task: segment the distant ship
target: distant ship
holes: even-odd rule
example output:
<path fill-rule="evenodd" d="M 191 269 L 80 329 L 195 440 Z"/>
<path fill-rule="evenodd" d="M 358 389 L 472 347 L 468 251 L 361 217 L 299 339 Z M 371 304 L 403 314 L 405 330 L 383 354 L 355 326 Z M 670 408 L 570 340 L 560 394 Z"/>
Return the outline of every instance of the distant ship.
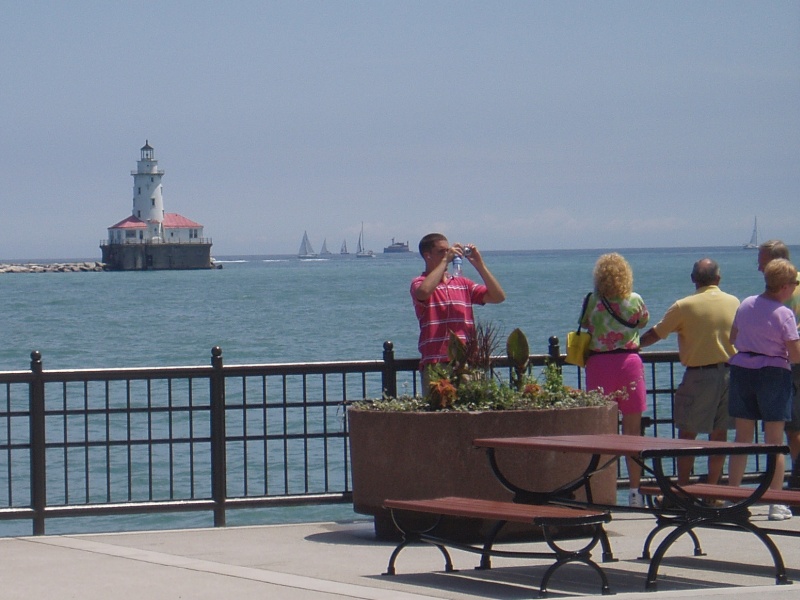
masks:
<path fill-rule="evenodd" d="M 310 243 L 309 239 L 306 232 L 304 230 L 304 234 L 298 254 L 298 258 L 303 259 L 310 259 L 317 258 L 318 255 L 314 252 L 313 248 Z"/>
<path fill-rule="evenodd" d="M 409 242 L 395 242 L 395 238 L 392 238 L 392 242 L 390 246 L 384 247 L 383 252 L 386 253 L 406 253 L 410 252 L 409 246 Z"/>
<path fill-rule="evenodd" d="M 348 255 L 349 253 L 347 249 L 346 240 L 343 240 L 341 247 L 340 254 L 343 255 Z"/>
<path fill-rule="evenodd" d="M 758 236 L 757 215 L 754 219 L 754 224 L 752 234 L 749 242 L 743 245 L 743 249 L 758 249 Z"/>
<path fill-rule="evenodd" d="M 328 250 L 326 242 L 326 238 L 325 240 L 324 238 L 322 247 L 320 252 L 320 256 L 329 256 L 333 254 Z"/>

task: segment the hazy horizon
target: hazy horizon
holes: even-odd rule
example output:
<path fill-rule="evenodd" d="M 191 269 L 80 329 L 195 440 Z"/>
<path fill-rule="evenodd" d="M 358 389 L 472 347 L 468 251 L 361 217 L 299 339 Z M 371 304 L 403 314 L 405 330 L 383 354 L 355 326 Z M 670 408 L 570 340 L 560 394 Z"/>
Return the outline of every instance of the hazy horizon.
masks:
<path fill-rule="evenodd" d="M 755 250 L 742 248 L 741 244 L 735 245 L 722 245 L 662 246 L 648 246 L 605 248 L 555 248 L 501 249 L 481 248 L 482 252 L 490 254 L 568 252 L 604 252 L 617 251 L 621 253 L 656 250 L 719 249 L 729 250 L 740 248 L 744 253 L 751 252 L 755 262 L 756 256 Z M 0 264 L 27 264 L 69 262 L 102 262 L 98 252 L 98 257 L 45 257 L 23 258 L 0 258 Z M 271 258 L 290 259 L 297 259 L 297 252 L 291 253 L 247 253 L 215 254 L 212 246 L 212 258 L 219 261 L 248 258 L 253 259 Z M 375 249 L 376 256 L 384 256 L 390 260 L 409 258 L 422 260 L 414 246 L 410 244 L 411 252 L 404 254 L 384 254 L 381 247 Z M 341 258 L 337 252 L 333 252 L 331 257 L 321 256 L 314 260 L 343 260 L 356 259 L 352 253 L 348 258 Z M 800 244 L 787 244 L 790 250 L 796 250 L 792 254 L 800 254 Z"/>

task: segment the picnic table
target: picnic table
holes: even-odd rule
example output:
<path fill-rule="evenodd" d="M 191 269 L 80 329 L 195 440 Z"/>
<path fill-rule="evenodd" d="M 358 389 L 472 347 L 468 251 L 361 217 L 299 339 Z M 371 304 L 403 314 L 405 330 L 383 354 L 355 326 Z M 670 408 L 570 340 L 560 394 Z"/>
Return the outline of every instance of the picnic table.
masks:
<path fill-rule="evenodd" d="M 694 540 L 696 556 L 702 554 L 694 529 L 713 527 L 729 527 L 751 532 L 769 549 L 775 566 L 776 584 L 789 583 L 781 553 L 768 534 L 752 521 L 748 507 L 758 502 L 768 489 L 776 467 L 776 457 L 789 451 L 787 446 L 777 445 L 631 436 L 611 434 L 483 438 L 474 440 L 473 445 L 486 450 L 493 472 L 502 485 L 513 493 L 515 502 L 537 504 L 553 503 L 571 505 L 583 504 L 574 500 L 573 492 L 580 488 L 585 490 L 588 504 L 592 504 L 591 481 L 593 475 L 616 462 L 619 457 L 628 456 L 641 465 L 644 471 L 653 477 L 666 502 L 660 505 L 639 509 L 653 513 L 656 517 L 656 525 L 646 538 L 642 558 L 650 560 L 646 584 L 647 589 L 654 589 L 661 560 L 674 542 L 686 533 Z M 664 462 L 683 456 L 705 457 L 718 454 L 731 455 L 762 455 L 766 457 L 765 466 L 748 497 L 731 505 L 713 505 L 679 487 L 666 471 Z M 536 451 L 582 453 L 589 455 L 586 469 L 579 477 L 556 488 L 548 490 L 531 490 L 519 486 L 504 474 L 498 451 L 509 448 Z M 651 558 L 650 547 L 658 533 L 667 529 L 672 529 L 660 543 Z M 624 507 L 613 506 L 604 508 L 619 509 Z"/>

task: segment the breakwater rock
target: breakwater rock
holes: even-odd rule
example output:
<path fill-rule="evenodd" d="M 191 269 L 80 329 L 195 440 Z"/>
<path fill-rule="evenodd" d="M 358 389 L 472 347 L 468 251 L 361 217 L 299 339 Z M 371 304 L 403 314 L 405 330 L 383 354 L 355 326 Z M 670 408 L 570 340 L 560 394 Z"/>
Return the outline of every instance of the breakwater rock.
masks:
<path fill-rule="evenodd" d="M 42 273 L 55 272 L 59 273 L 70 272 L 94 272 L 107 270 L 105 263 L 89 261 L 90 262 L 64 263 L 48 263 L 38 264 L 34 263 L 24 264 L 0 264 L 0 274 L 11 273 Z"/>

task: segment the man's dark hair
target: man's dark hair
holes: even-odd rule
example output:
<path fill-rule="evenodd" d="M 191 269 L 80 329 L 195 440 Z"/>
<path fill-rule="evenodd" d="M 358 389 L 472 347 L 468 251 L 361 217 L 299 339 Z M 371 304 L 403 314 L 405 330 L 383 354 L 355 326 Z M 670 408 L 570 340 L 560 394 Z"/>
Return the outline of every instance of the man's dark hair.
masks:
<path fill-rule="evenodd" d="M 717 262 L 709 258 L 705 258 L 698 261 L 694 264 L 691 277 L 693 282 L 694 282 L 702 287 L 715 284 L 718 280 L 720 276 L 720 270 Z"/>
<path fill-rule="evenodd" d="M 447 242 L 447 237 L 440 233 L 429 233 L 422 238 L 419 243 L 419 251 L 420 255 L 424 257 L 425 253 L 433 249 L 434 245 L 438 242 L 443 240 Z"/>

